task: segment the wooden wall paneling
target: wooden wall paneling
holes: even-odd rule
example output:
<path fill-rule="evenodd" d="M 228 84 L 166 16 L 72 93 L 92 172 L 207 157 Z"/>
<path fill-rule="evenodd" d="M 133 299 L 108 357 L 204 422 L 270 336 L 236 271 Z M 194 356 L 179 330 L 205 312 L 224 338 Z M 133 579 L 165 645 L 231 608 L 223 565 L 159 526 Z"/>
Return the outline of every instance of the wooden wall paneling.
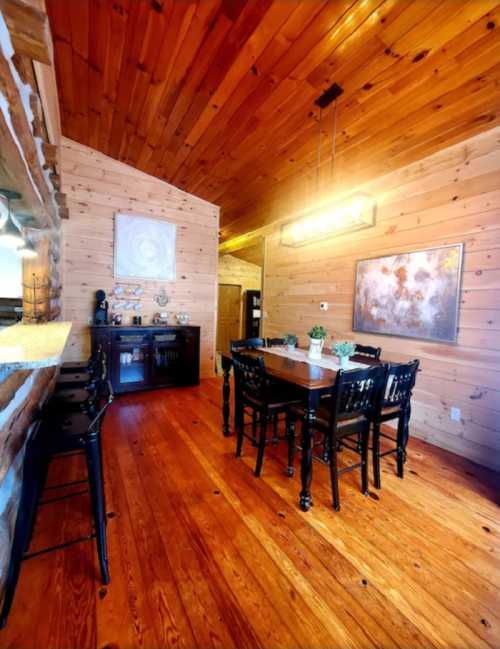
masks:
<path fill-rule="evenodd" d="M 279 231 L 275 229 L 266 239 L 267 250 L 264 277 L 265 310 L 264 335 L 276 336 L 292 330 L 302 338 L 313 323 L 322 323 L 334 339 L 347 339 L 382 346 L 384 358 L 391 360 L 421 358 L 422 366 L 415 392 L 412 425 L 413 434 L 495 469 L 500 469 L 498 460 L 500 396 L 500 347 L 498 343 L 498 330 L 500 315 L 500 196 L 498 189 L 500 169 L 499 127 L 401 169 L 354 189 L 364 189 L 377 197 L 379 207 L 376 227 L 328 239 L 319 243 L 297 248 L 282 247 L 279 242 Z M 465 246 L 458 343 L 454 346 L 395 337 L 352 333 L 352 317 L 355 264 L 357 259 L 419 249 L 454 242 L 464 242 Z M 453 405 L 461 408 L 461 422 L 450 421 L 450 409 Z M 319 301 L 330 301 L 330 310 L 324 313 L 319 311 Z"/>
<path fill-rule="evenodd" d="M 113 255 L 114 213 L 125 210 L 164 219 L 177 224 L 177 279 L 173 282 L 131 280 L 124 282 L 131 284 L 140 283 L 144 288 L 142 316 L 148 323 L 154 314 L 161 310 L 153 299 L 161 287 L 165 288 L 170 300 L 167 309 L 171 319 L 180 311 L 190 312 L 192 324 L 201 325 L 201 376 L 212 376 L 214 369 L 215 320 L 216 309 L 218 208 L 142 172 L 68 139 L 62 139 L 62 183 L 67 194 L 70 218 L 63 226 L 64 260 L 63 281 L 64 317 L 73 322 L 72 332 L 67 348 L 67 357 L 72 359 L 85 358 L 89 353 L 88 318 L 92 316 L 96 289 L 102 288 L 107 292 L 110 304 L 114 301 L 109 294 L 115 283 L 113 276 Z M 132 318 L 132 312 L 124 311 L 124 317 Z"/>

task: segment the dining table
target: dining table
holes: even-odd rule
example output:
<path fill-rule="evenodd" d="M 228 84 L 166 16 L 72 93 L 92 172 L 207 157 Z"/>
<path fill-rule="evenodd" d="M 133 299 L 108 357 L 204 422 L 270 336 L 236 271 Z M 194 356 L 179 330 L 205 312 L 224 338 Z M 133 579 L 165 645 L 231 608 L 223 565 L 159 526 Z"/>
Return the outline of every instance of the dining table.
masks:
<path fill-rule="evenodd" d="M 308 358 L 307 350 L 299 349 L 287 353 L 286 348 L 255 348 L 244 350 L 244 353 L 263 357 L 267 375 L 273 379 L 293 386 L 294 392 L 299 394 L 303 401 L 304 413 L 301 440 L 302 453 L 301 460 L 301 487 L 299 503 L 302 511 L 308 511 L 313 504 L 311 490 L 313 463 L 314 424 L 319 403 L 322 396 L 331 392 L 340 366 L 335 361 L 335 357 L 328 350 L 322 353 L 327 362 L 318 361 L 321 365 Z M 221 352 L 221 363 L 223 374 L 222 401 L 223 435 L 227 437 L 231 435 L 230 423 L 230 376 L 232 368 L 232 355 L 228 352 Z M 348 369 L 353 367 L 378 365 L 385 362 L 360 355 L 355 355 L 350 358 Z M 328 363 L 332 367 L 325 367 Z"/>

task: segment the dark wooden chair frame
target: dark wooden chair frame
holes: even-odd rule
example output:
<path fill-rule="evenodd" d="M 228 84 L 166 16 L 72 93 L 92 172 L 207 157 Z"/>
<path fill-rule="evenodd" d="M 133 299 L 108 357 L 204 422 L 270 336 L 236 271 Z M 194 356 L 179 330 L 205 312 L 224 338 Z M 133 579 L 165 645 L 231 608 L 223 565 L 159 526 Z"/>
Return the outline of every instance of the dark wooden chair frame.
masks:
<path fill-rule="evenodd" d="M 255 473 L 258 478 L 261 474 L 266 443 L 276 443 L 277 437 L 275 429 L 271 439 L 267 440 L 267 429 L 270 419 L 274 422 L 277 415 L 284 412 L 286 416 L 285 425 L 285 439 L 289 440 L 291 425 L 291 420 L 288 415 L 290 406 L 297 403 L 297 398 L 286 401 L 273 402 L 273 395 L 275 387 L 267 375 L 263 357 L 246 355 L 242 353 L 233 353 L 233 362 L 235 382 L 236 431 L 237 437 L 236 457 L 240 457 L 245 437 L 258 447 Z M 252 435 L 246 435 L 245 430 L 244 413 L 248 408 L 252 413 Z M 256 440 L 254 429 L 254 422 L 258 422 L 259 428 L 258 440 Z"/>
<path fill-rule="evenodd" d="M 266 341 L 266 346 L 269 347 L 277 346 L 281 346 L 285 345 L 285 341 L 284 338 L 267 338 Z"/>
<path fill-rule="evenodd" d="M 407 457 L 406 451 L 409 435 L 409 423 L 411 415 L 411 399 L 416 380 L 416 376 L 419 368 L 419 360 L 415 360 L 409 363 L 401 364 L 393 364 L 389 366 L 383 393 L 379 406 L 372 414 L 373 435 L 372 448 L 374 483 L 377 489 L 381 488 L 380 458 L 392 454 L 396 454 L 397 460 L 397 474 L 399 478 L 404 478 L 404 467 Z M 381 424 L 396 419 L 398 420 L 396 437 L 381 432 Z M 380 448 L 380 437 L 390 440 L 395 443 L 395 447 L 381 453 Z"/>
<path fill-rule="evenodd" d="M 340 498 L 338 478 L 345 473 L 361 468 L 361 490 L 364 495 L 368 495 L 368 456 L 371 413 L 379 408 L 387 371 L 386 364 L 364 369 L 345 371 L 339 369 L 330 397 L 326 403 L 329 411 L 329 418 L 327 422 L 317 418 L 312 426 L 326 436 L 332 493 L 333 509 L 340 511 Z M 337 457 L 341 445 L 360 455 L 361 461 L 338 470 Z M 289 434 L 290 443 L 289 456 L 293 462 L 295 441 L 294 441 L 295 432 L 293 422 Z M 303 419 L 303 414 L 300 410 L 291 410 Z M 293 475 L 293 464 L 287 472 Z"/>
<path fill-rule="evenodd" d="M 356 342 L 355 347 L 355 354 L 357 355 L 364 356 L 371 359 L 379 361 L 382 351 L 381 347 L 376 347 L 358 344 Z"/>

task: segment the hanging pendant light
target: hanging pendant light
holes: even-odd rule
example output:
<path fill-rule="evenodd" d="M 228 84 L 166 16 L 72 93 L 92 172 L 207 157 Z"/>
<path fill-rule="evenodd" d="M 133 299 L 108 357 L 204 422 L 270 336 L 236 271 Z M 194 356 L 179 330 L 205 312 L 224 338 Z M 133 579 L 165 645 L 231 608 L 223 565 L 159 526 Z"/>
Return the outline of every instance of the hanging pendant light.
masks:
<path fill-rule="evenodd" d="M 32 242 L 28 239 L 26 239 L 23 246 L 17 249 L 17 253 L 24 258 L 34 258 L 38 256 L 38 254 Z"/>
<path fill-rule="evenodd" d="M 20 199 L 21 195 L 17 192 L 3 189 L 0 189 L 0 196 L 2 196 L 6 199 L 7 205 L 7 216 L 5 221 L 0 228 L 0 246 L 12 248 L 17 248 L 21 246 L 24 246 L 25 242 L 24 238 L 19 229 L 13 220 L 10 205 L 10 201 Z"/>
<path fill-rule="evenodd" d="M 316 168 L 316 202 L 314 206 L 300 213 L 292 220 L 281 226 L 280 240 L 281 245 L 294 247 L 308 244 L 315 241 L 322 241 L 329 237 L 352 232 L 365 228 L 374 226 L 376 222 L 377 203 L 374 197 L 364 192 L 355 192 L 335 200 L 329 199 L 321 201 L 320 173 L 321 163 L 322 129 L 322 114 L 324 109 L 334 102 L 332 113 L 332 142 L 330 164 L 330 187 L 334 187 L 336 155 L 336 142 L 337 100 L 344 91 L 338 84 L 334 83 L 314 102 L 319 108 L 319 116 L 318 123 L 319 127 Z"/>

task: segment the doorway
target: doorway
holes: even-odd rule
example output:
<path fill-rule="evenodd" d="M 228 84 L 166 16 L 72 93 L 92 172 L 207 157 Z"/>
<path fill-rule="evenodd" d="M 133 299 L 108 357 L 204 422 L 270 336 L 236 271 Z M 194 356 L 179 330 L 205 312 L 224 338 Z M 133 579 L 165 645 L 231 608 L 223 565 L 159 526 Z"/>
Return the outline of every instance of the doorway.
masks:
<path fill-rule="evenodd" d="M 218 314 L 217 329 L 216 350 L 219 352 L 230 352 L 230 341 L 240 338 L 241 318 L 241 295 L 242 289 L 241 285 L 231 284 L 219 284 L 218 303 Z"/>

